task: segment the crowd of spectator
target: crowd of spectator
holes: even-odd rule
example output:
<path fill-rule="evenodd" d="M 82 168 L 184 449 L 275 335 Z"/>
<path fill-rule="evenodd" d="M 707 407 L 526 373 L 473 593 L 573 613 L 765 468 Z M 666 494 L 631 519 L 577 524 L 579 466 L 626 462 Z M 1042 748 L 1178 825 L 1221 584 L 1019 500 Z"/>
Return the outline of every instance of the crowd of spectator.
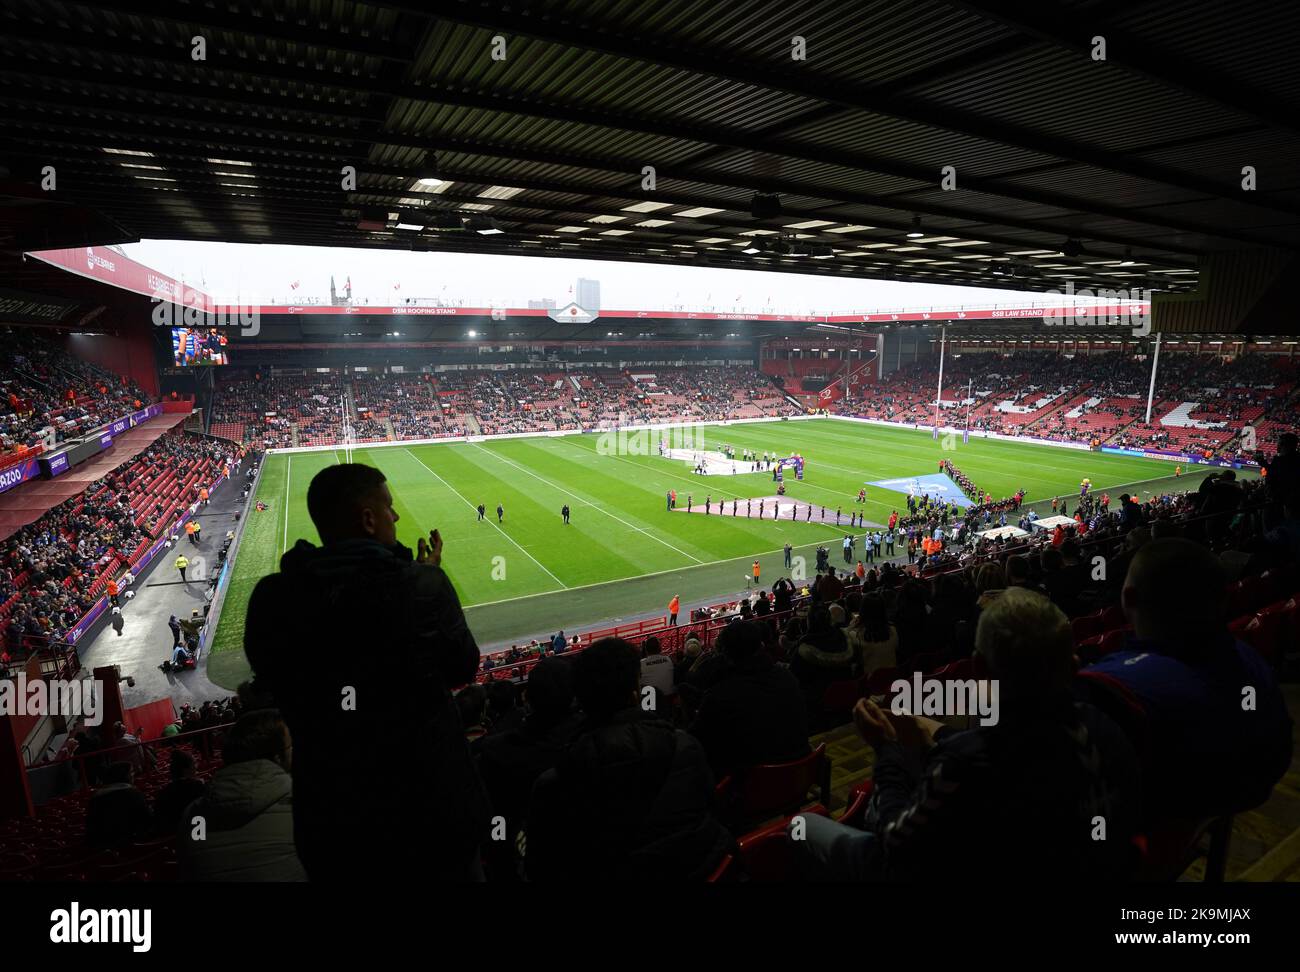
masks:
<path fill-rule="evenodd" d="M 0 458 L 13 450 L 48 443 L 54 444 L 105 424 L 143 407 L 152 400 L 133 382 L 65 352 L 52 343 L 26 330 L 0 330 Z"/>
<path fill-rule="evenodd" d="M 965 353 L 945 361 L 942 423 L 984 432 L 1142 449 L 1237 455 L 1254 449 L 1239 442 L 1244 428 L 1258 426 L 1257 447 L 1274 448 L 1277 435 L 1300 420 L 1300 379 L 1295 362 L 1274 356 L 1243 356 L 1228 360 L 1190 353 L 1162 353 L 1151 423 L 1145 423 L 1151 361 L 1110 351 L 1072 355 L 1037 351 L 1000 355 Z M 928 424 L 934 421 L 938 373 L 938 361 L 928 359 L 903 366 L 876 385 L 866 385 L 864 399 L 839 404 L 838 413 L 909 424 Z M 1189 401 L 1196 406 L 1177 419 L 1173 413 Z"/>
<path fill-rule="evenodd" d="M 147 540 L 154 539 L 196 496 L 181 496 L 133 506 L 132 499 L 149 493 L 151 485 L 169 474 L 183 476 L 206 458 L 219 467 L 233 460 L 236 450 L 234 444 L 173 430 L 130 461 L 0 541 L 0 622 L 3 626 L 3 646 L 16 658 L 33 638 L 59 640 L 78 623 L 96 601 L 89 591 L 105 568 L 117 560 L 126 561 Z"/>
<path fill-rule="evenodd" d="M 769 379 L 753 367 L 647 367 L 643 370 L 574 370 L 555 372 L 528 370 L 453 370 L 434 373 L 356 374 L 346 381 L 335 374 L 224 374 L 213 404 L 213 425 L 263 448 L 336 444 L 344 438 L 343 403 L 351 399 L 350 427 L 354 441 L 410 440 L 474 434 L 507 434 L 563 430 L 580 431 L 643 423 L 708 421 L 797 415 L 803 413 Z"/>
<path fill-rule="evenodd" d="M 990 544 L 952 539 L 925 566 L 888 563 L 859 574 L 822 570 L 803 597 L 787 578 L 741 602 L 735 616 L 685 627 L 686 640 L 665 646 L 656 633 L 637 646 L 613 637 L 556 652 L 544 644 L 515 649 L 518 668 L 536 652 L 525 678 L 498 678 L 451 693 L 475 678 L 479 652 L 440 567 L 441 548 L 422 543 L 414 562 L 392 551 L 392 524 L 376 515 L 392 501 L 382 477 L 363 467 L 334 466 L 317 475 L 313 515 L 324 546 L 298 545 L 280 573 L 263 580 L 250 603 L 246 643 L 259 691 L 269 693 L 283 712 L 295 753 L 295 843 L 307 876 L 314 881 L 354 880 L 401 861 L 444 879 L 703 881 L 732 852 L 745 824 L 714 798 L 714 782 L 760 764 L 795 760 L 809 753 L 809 732 L 848 719 L 830 690 L 884 673 L 934 672 L 955 664 L 1002 685 L 1002 720 L 953 722 L 893 713 L 858 694 L 851 717 L 874 754 L 876 799 L 856 828 L 822 820 L 797 853 L 810 876 L 942 880 L 974 862 L 1020 876 L 1119 877 L 1129 872 L 1128 836 L 1170 817 L 1240 812 L 1262 803 L 1290 764 L 1291 722 L 1273 672 L 1255 651 L 1229 634 L 1228 575 L 1274 570 L 1293 583 L 1300 528 L 1300 463 L 1293 436 L 1267 464 L 1267 480 L 1238 483 L 1230 469 L 1208 477 L 1195 492 L 1082 505 L 1091 525 Z M 369 677 L 341 663 L 360 636 L 388 647 L 386 667 L 419 679 L 420 707 L 340 714 L 327 686 Z M 1131 627 L 1128 644 L 1077 671 L 1070 619 L 1118 609 Z M 324 577 L 367 610 L 285 618 L 282 607 Z M 377 732 L 420 733 L 425 745 L 385 756 L 369 746 L 368 718 Z M 291 629 L 312 642 L 318 661 L 307 674 L 279 649 Z M 437 826 L 388 829 L 383 824 L 417 807 Z M 1089 825 L 1104 804 L 1112 830 L 1106 843 L 1092 840 Z M 943 775 L 977 796 L 966 802 L 926 783 Z M 1206 786 L 1197 761 L 1209 758 L 1225 773 L 1223 786 Z M 1246 713 L 1238 703 L 1242 684 L 1256 688 L 1258 704 Z M 358 825 L 366 827 L 367 856 L 352 852 Z M 924 829 L 907 822 L 942 805 Z M 1142 711 L 1143 736 L 1137 738 L 1132 710 Z M 384 607 L 409 603 L 417 617 Z"/>

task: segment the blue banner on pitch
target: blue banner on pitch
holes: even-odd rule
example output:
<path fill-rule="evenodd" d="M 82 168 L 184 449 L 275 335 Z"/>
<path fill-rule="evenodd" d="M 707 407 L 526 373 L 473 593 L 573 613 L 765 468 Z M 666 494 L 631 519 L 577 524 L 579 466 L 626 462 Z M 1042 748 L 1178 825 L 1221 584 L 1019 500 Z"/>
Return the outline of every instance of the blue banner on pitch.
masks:
<path fill-rule="evenodd" d="M 945 474 L 940 473 L 920 476 L 885 480 L 866 483 L 869 485 L 917 496 L 928 495 L 932 498 L 944 501 L 955 501 L 960 507 L 968 507 L 974 505 L 974 501 L 967 497 L 950 477 Z"/>

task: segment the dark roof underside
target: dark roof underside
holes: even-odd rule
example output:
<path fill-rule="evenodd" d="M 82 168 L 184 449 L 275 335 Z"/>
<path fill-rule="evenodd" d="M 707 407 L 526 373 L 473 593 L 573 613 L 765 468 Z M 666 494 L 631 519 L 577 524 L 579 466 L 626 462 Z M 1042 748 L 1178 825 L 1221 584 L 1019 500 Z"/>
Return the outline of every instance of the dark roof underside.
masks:
<path fill-rule="evenodd" d="M 996 287 L 1192 288 L 1201 256 L 1229 250 L 1300 249 L 1300 5 L 1069 0 L 1057 4 L 859 0 L 586 0 L 510 5 L 448 0 L 431 5 L 304 0 L 256 2 L 8 0 L 0 16 L 0 154 L 17 182 L 38 183 L 43 165 L 56 167 L 58 198 L 98 215 L 93 229 L 71 218 L 34 239 L 0 220 L 0 245 L 10 250 L 153 238 L 510 253 L 779 270 Z M 755 193 L 779 193 L 782 215 L 756 219 L 750 208 Z M 811 249 L 805 256 L 740 252 L 755 240 Z M 460 217 L 495 221 L 496 235 L 458 228 Z M 444 183 L 433 192 L 415 182 L 432 165 Z M 356 167 L 356 191 L 341 188 L 345 166 Z M 1253 166 L 1258 188 L 1243 190 L 1243 166 Z M 1106 60 L 1092 58 L 1094 36 L 1105 38 Z M 946 166 L 954 170 L 955 190 L 939 186 Z M 195 37 L 206 43 L 205 60 L 193 58 Z"/>

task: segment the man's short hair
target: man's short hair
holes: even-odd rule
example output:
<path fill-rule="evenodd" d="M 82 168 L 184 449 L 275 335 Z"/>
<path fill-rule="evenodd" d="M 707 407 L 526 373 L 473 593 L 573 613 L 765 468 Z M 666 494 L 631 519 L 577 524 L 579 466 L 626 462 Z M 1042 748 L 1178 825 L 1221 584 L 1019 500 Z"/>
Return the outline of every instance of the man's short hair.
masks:
<path fill-rule="evenodd" d="M 195 761 L 193 757 L 187 750 L 181 749 L 172 750 L 170 758 L 169 774 L 171 780 L 181 780 L 195 771 Z"/>
<path fill-rule="evenodd" d="M 376 490 L 386 482 L 386 476 L 376 468 L 362 464 L 350 463 L 328 466 L 315 475 L 310 483 L 307 495 L 308 512 L 323 540 L 346 532 L 352 527 L 358 507 Z"/>
<path fill-rule="evenodd" d="M 287 729 L 279 710 L 273 709 L 262 709 L 242 715 L 231 727 L 224 748 L 224 758 L 227 765 L 259 759 L 278 761 L 285 755 Z"/>
<path fill-rule="evenodd" d="M 992 675 L 999 680 L 1002 693 L 1016 697 L 1052 695 L 1066 689 L 1074 671 L 1073 642 L 1070 624 L 1064 613 L 1042 594 L 1022 588 L 1010 587 L 982 610 L 977 628 L 975 650 L 987 665 Z"/>
<path fill-rule="evenodd" d="M 640 670 L 639 656 L 635 648 L 625 640 L 617 638 L 606 638 L 597 641 L 580 654 L 574 664 L 574 690 L 580 706 L 587 715 L 594 719 L 605 719 L 628 705 L 639 684 Z"/>
<path fill-rule="evenodd" d="M 488 699 L 487 691 L 481 685 L 472 682 L 464 687 L 456 696 L 455 700 L 462 726 L 467 727 L 478 725 L 483 721 Z"/>
<path fill-rule="evenodd" d="M 526 699 L 533 713 L 542 717 L 564 715 L 571 711 L 574 698 L 574 680 L 573 667 L 567 659 L 550 658 L 539 661 L 531 670 L 528 676 L 526 690 Z"/>
<path fill-rule="evenodd" d="M 1208 548 L 1185 538 L 1164 538 L 1148 541 L 1133 555 L 1124 584 L 1126 607 L 1147 618 L 1169 620 L 1181 625 L 1192 619 L 1208 633 L 1218 630 L 1226 623 L 1227 598 L 1225 589 L 1227 581 L 1222 565 Z"/>
<path fill-rule="evenodd" d="M 727 626 L 718 634 L 715 648 L 731 661 L 743 661 L 756 655 L 763 647 L 762 621 L 741 621 Z"/>
<path fill-rule="evenodd" d="M 1006 574 L 1008 583 L 1012 584 L 1029 580 L 1031 572 L 1028 560 L 1019 554 L 1008 558 L 1006 566 Z"/>

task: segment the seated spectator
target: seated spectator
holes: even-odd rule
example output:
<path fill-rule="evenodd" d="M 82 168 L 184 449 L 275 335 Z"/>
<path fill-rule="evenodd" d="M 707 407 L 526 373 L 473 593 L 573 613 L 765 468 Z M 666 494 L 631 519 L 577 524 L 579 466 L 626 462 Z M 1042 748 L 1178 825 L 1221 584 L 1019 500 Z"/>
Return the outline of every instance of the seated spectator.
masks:
<path fill-rule="evenodd" d="M 925 633 L 928 618 L 925 586 L 913 579 L 908 579 L 902 586 L 894 604 L 893 619 L 898 632 L 899 642 L 897 655 L 899 667 L 904 667 L 912 662 L 915 657 L 926 650 Z"/>
<path fill-rule="evenodd" d="M 715 651 L 728 663 L 702 697 L 690 733 L 702 744 L 714 773 L 719 777 L 759 764 L 785 762 L 808 755 L 808 717 L 800 685 L 784 666 L 777 665 L 764 649 L 765 625 L 757 620 L 728 625 L 719 633 Z"/>
<path fill-rule="evenodd" d="M 1293 564 L 1300 563 L 1300 489 L 1288 496 L 1281 505 L 1281 518 L 1275 521 L 1274 527 L 1264 535 L 1265 550 L 1270 554 L 1273 562 L 1281 564 Z"/>
<path fill-rule="evenodd" d="M 976 608 L 981 611 L 1007 586 L 1005 573 L 1001 565 L 994 563 L 986 563 L 980 566 L 975 576 L 975 587 L 977 595 Z"/>
<path fill-rule="evenodd" d="M 1040 555 L 1043 586 L 1048 596 L 1068 617 L 1077 613 L 1077 599 L 1079 592 L 1076 574 L 1067 572 L 1064 555 L 1061 549 L 1054 547 L 1044 550 Z"/>
<path fill-rule="evenodd" d="M 1285 432 L 1278 437 L 1276 455 L 1269 461 L 1261 451 L 1255 455 L 1266 477 L 1267 495 L 1270 507 L 1267 513 L 1269 521 L 1266 525 L 1273 526 L 1272 522 L 1281 512 L 1281 505 L 1291 496 L 1300 491 L 1300 454 L 1297 450 L 1298 436 L 1293 432 Z"/>
<path fill-rule="evenodd" d="M 884 598 L 878 594 L 870 594 L 861 598 L 859 610 L 845 630 L 846 640 L 853 655 L 855 669 L 862 675 L 868 675 L 881 668 L 892 667 L 897 664 L 898 633 L 896 628 L 888 619 Z"/>
<path fill-rule="evenodd" d="M 486 843 L 485 852 L 490 880 L 518 880 L 516 838 L 523 826 L 530 794 L 538 777 L 553 767 L 575 737 L 581 717 L 574 709 L 573 675 L 572 666 L 567 659 L 548 659 L 537 663 L 529 673 L 525 693 L 525 717 L 520 727 L 484 737 L 479 746 L 477 762 L 495 814 L 505 817 L 507 840 Z"/>
<path fill-rule="evenodd" d="M 534 788 L 527 817 L 526 871 L 533 881 L 696 881 L 706 879 L 733 845 L 730 836 L 711 813 L 715 782 L 700 744 L 691 736 L 658 719 L 643 719 L 638 695 L 639 665 L 636 649 L 620 638 L 598 640 L 578 656 L 574 664 L 575 693 L 586 719 L 577 738 L 554 768 L 543 774 Z"/>
<path fill-rule="evenodd" d="M 91 798 L 86 820 L 86 841 L 92 847 L 106 849 L 123 845 L 148 835 L 152 825 L 152 818 L 146 797 L 132 784 L 134 772 L 131 762 L 119 761 L 109 765 L 104 776 L 105 785 L 96 791 Z"/>
<path fill-rule="evenodd" d="M 187 750 L 177 749 L 171 753 L 169 770 L 170 782 L 160 791 L 155 799 L 153 816 L 155 829 L 159 833 L 172 834 L 176 832 L 183 811 L 189 804 L 202 797 L 206 791 L 206 784 L 195 777 L 195 760 Z M 169 729 L 175 729 L 174 723 Z M 165 730 L 163 735 L 169 735 Z"/>
<path fill-rule="evenodd" d="M 794 842 L 812 879 L 942 881 L 963 875 L 996 873 L 1006 878 L 1116 877 L 1125 872 L 1129 836 L 1136 824 L 1139 781 L 1135 753 L 1121 731 L 1096 708 L 1072 702 L 1073 648 L 1068 619 L 1042 595 L 1011 587 L 982 613 L 976 636 L 976 662 L 979 675 L 996 679 L 999 690 L 995 724 L 957 731 L 928 718 L 885 711 L 864 699 L 853 713 L 860 735 L 876 749 L 874 806 L 863 832 L 822 817 L 806 816 L 806 840 Z M 1099 817 L 1105 820 L 1106 840 L 1094 840 Z"/>
<path fill-rule="evenodd" d="M 702 647 L 698 638 L 688 637 L 684 644 L 680 659 L 674 665 L 674 684 L 679 686 L 686 681 L 690 673 L 701 659 L 702 655 Z"/>
<path fill-rule="evenodd" d="M 790 659 L 791 671 L 802 688 L 810 717 L 815 718 L 822 710 L 822 701 L 826 688 L 832 683 L 853 678 L 854 656 L 843 631 L 832 624 L 829 609 L 823 605 L 817 605 L 810 611 L 808 629 L 803 635 Z"/>
<path fill-rule="evenodd" d="M 1225 576 L 1211 551 L 1186 539 L 1151 540 L 1136 553 L 1123 583 L 1122 604 L 1135 635 L 1126 649 L 1107 656 L 1087 670 L 1121 684 L 1147 713 L 1144 815 L 1149 819 L 1169 816 L 1202 817 L 1246 810 L 1264 802 L 1291 763 L 1292 723 L 1271 668 L 1252 648 L 1234 639 L 1227 630 Z"/>
<path fill-rule="evenodd" d="M 234 725 L 225 744 L 225 766 L 214 774 L 206 794 L 186 807 L 181 816 L 179 852 L 182 878 L 189 881 L 306 881 L 306 876 L 294 846 L 291 764 L 292 745 L 288 729 L 278 711 L 265 709 L 245 714 Z M 193 818 L 201 818 L 201 825 L 191 825 Z M 202 837 L 196 833 L 195 826 L 203 826 Z"/>
<path fill-rule="evenodd" d="M 487 712 L 486 717 L 489 736 L 517 728 L 523 721 L 525 712 L 519 707 L 516 687 L 511 680 L 493 680 L 487 687 Z"/>
<path fill-rule="evenodd" d="M 662 654 L 659 639 L 651 635 L 645 639 L 642 645 L 642 657 L 640 663 L 640 686 L 643 690 L 647 687 L 652 687 L 654 691 L 655 708 L 659 709 L 660 700 L 669 700 L 676 692 L 674 677 L 674 666 L 671 658 Z M 666 714 L 669 710 L 665 707 L 660 710 L 661 714 Z"/>
<path fill-rule="evenodd" d="M 459 691 L 456 696 L 456 705 L 466 741 L 472 744 L 487 733 L 486 719 L 487 691 L 480 685 L 472 682 Z"/>

